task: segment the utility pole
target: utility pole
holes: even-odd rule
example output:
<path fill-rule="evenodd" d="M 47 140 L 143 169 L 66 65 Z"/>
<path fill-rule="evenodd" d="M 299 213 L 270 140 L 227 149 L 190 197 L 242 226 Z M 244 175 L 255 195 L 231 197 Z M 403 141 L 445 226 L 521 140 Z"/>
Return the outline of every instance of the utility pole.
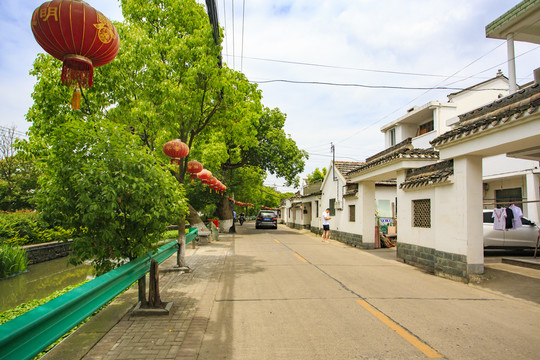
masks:
<path fill-rule="evenodd" d="M 335 181 L 337 180 L 335 172 L 335 147 L 331 141 L 332 162 L 333 167 L 332 172 L 333 170 L 333 181 Z"/>

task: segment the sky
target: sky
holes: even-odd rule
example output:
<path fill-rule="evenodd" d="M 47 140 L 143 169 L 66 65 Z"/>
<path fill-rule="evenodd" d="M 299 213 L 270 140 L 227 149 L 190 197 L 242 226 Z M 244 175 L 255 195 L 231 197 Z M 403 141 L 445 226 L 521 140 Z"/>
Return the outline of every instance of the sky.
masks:
<path fill-rule="evenodd" d="M 413 106 L 420 106 L 430 101 L 447 101 L 447 95 L 493 77 L 499 69 L 507 76 L 507 49 L 505 41 L 485 38 L 485 26 L 518 4 L 520 0 L 316 0 L 216 0 L 220 25 L 224 28 L 223 59 L 226 66 L 242 72 L 261 89 L 265 106 L 279 109 L 287 115 L 285 130 L 309 156 L 302 178 L 317 168 L 328 167 L 332 159 L 331 142 L 335 147 L 335 159 L 345 161 L 362 161 L 384 149 L 384 137 L 379 128 L 405 114 Z M 0 93 L 0 129 L 15 127 L 17 134 L 23 137 L 30 125 L 24 118 L 32 102 L 31 95 L 36 79 L 28 74 L 36 55 L 43 51 L 34 39 L 30 27 L 31 13 L 44 1 L 28 0 L 0 0 Z M 533 70 L 540 66 L 540 45 L 515 42 L 517 84 L 524 84 L 533 80 Z M 119 0 L 86 0 L 111 20 L 122 21 Z M 294 190 L 284 187 L 284 180 L 269 175 L 265 183 L 283 192 Z"/>

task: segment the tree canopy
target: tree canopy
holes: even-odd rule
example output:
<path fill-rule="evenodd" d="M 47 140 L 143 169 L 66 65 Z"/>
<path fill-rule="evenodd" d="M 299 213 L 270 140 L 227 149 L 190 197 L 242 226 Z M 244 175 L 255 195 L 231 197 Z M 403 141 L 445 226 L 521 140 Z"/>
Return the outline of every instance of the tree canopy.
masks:
<path fill-rule="evenodd" d="M 318 168 L 317 168 L 311 173 L 307 175 L 307 179 L 308 183 L 312 183 L 319 180 L 324 180 L 325 177 L 327 173 L 327 168 L 325 167 L 323 167 L 322 171 Z"/>
<path fill-rule="evenodd" d="M 34 156 L 42 174 L 38 199 L 39 208 L 61 224 L 76 230 L 75 261 L 93 258 L 100 269 L 105 270 L 112 266 L 111 259 L 132 258 L 151 247 L 167 224 L 179 221 L 186 210 L 186 195 L 197 210 L 220 203 L 220 196 L 185 182 L 186 164 L 190 159 L 197 159 L 229 187 L 228 193 L 243 197 L 248 201 L 259 194 L 267 171 L 282 177 L 290 184 L 298 182 L 297 176 L 303 169 L 306 155 L 283 130 L 286 116 L 278 109 L 268 109 L 261 104 L 261 91 L 241 73 L 228 68 L 216 66 L 221 48 L 215 45 L 205 8 L 194 0 L 121 0 L 124 22 L 115 24 L 121 39 L 120 50 L 115 60 L 106 66 L 94 69 L 94 86 L 82 92 L 81 110 L 74 111 L 69 108 L 70 89 L 59 84 L 61 63 L 47 55 L 38 55 L 31 73 L 38 78 L 33 93 L 34 103 L 26 116 L 32 123 L 29 140 L 23 147 L 27 155 Z M 191 148 L 190 153 L 179 166 L 171 166 L 162 149 L 164 143 L 177 137 Z"/>

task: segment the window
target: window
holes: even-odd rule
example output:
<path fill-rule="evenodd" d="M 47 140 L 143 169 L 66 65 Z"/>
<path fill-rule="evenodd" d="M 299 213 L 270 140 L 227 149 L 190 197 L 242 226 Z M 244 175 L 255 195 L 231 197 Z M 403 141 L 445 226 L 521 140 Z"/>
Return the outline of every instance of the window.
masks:
<path fill-rule="evenodd" d="M 329 200 L 330 216 L 335 216 L 335 203 L 336 199 L 334 198 Z"/>
<path fill-rule="evenodd" d="M 434 130 L 434 123 L 432 119 L 431 121 L 423 124 L 419 126 L 419 131 L 418 135 L 422 135 L 429 132 Z"/>
<path fill-rule="evenodd" d="M 351 222 L 355 222 L 355 205 L 349 205 L 349 221 Z"/>
<path fill-rule="evenodd" d="M 508 203 L 509 206 L 512 202 L 518 201 L 522 201 L 522 189 L 520 188 L 511 188 L 507 189 L 495 190 L 495 194 L 496 202 L 499 203 Z"/>
<path fill-rule="evenodd" d="M 389 131 L 390 146 L 392 146 L 396 145 L 396 129 L 394 128 Z"/>
<path fill-rule="evenodd" d="M 431 228 L 431 212 L 430 199 L 423 199 L 419 200 L 412 200 L 413 212 L 413 227 Z"/>
<path fill-rule="evenodd" d="M 317 199 L 315 202 L 316 216 L 316 218 L 319 218 L 319 202 Z"/>

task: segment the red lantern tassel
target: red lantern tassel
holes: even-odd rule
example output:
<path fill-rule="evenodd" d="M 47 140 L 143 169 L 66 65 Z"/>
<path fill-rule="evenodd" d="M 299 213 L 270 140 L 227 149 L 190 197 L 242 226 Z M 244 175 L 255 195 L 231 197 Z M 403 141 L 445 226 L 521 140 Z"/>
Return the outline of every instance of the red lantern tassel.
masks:
<path fill-rule="evenodd" d="M 78 87 L 74 89 L 71 101 L 71 106 L 73 110 L 78 110 L 80 109 L 81 99 L 81 91 Z"/>

